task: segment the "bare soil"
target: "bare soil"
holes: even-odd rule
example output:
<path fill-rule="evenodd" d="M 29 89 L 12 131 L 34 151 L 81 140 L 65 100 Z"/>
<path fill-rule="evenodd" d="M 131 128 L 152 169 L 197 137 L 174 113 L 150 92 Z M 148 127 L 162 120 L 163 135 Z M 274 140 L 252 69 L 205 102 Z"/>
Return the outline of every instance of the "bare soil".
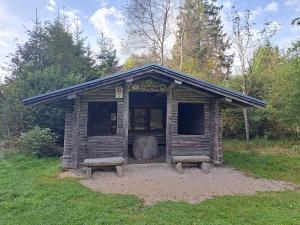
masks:
<path fill-rule="evenodd" d="M 217 196 L 232 195 L 255 194 L 256 192 L 273 191 L 282 191 L 296 188 L 295 185 L 286 182 L 262 179 L 251 177 L 231 168 L 218 168 L 214 167 L 208 174 L 203 173 L 200 169 L 195 167 L 191 168 L 184 168 L 184 174 L 177 173 L 175 169 L 170 167 L 166 164 L 130 164 L 125 167 L 125 172 L 123 177 L 118 177 L 115 170 L 94 172 L 92 179 L 83 179 L 79 182 L 95 191 L 107 193 L 115 193 L 136 195 L 144 200 L 146 204 L 153 204 L 160 201 L 170 200 L 177 201 L 184 201 L 192 203 L 200 202 Z M 71 174 L 67 174 L 69 177 Z"/>

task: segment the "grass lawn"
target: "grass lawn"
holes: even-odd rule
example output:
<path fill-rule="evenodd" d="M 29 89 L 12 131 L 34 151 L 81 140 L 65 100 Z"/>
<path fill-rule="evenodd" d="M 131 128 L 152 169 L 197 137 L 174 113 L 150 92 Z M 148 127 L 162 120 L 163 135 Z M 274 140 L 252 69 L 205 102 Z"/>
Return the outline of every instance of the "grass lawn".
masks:
<path fill-rule="evenodd" d="M 30 156 L 20 155 L 14 155 L 0 161 L 0 224 L 75 224 L 205 224 L 209 225 L 217 224 L 300 224 L 300 193 L 290 191 L 261 193 L 251 196 L 230 196 L 220 197 L 197 204 L 190 204 L 182 202 L 164 202 L 150 206 L 146 206 L 139 200 L 133 196 L 123 195 L 110 195 L 93 192 L 77 183 L 77 179 L 60 179 L 55 176 L 60 169 L 58 159 L 37 159 Z M 293 178 L 294 173 L 290 175 L 290 171 L 299 171 L 299 160 L 294 161 L 294 157 L 290 157 L 281 161 L 281 156 L 271 155 L 271 158 L 262 159 L 258 153 L 252 154 L 242 151 L 232 150 L 225 153 L 226 163 L 254 173 L 258 176 L 284 179 L 299 182 L 299 178 Z M 284 163 L 284 168 L 277 166 L 277 162 Z M 245 167 L 241 165 L 246 161 Z"/>
<path fill-rule="evenodd" d="M 244 142 L 237 140 L 226 140 L 224 144 L 224 148 L 225 152 L 224 156 L 225 164 L 232 166 L 236 168 L 253 174 L 259 177 L 274 179 L 283 180 L 295 183 L 300 185 L 300 141 L 298 142 L 293 141 L 289 140 L 284 140 L 270 141 L 261 139 L 257 139 L 252 141 L 250 150 L 245 150 Z"/>

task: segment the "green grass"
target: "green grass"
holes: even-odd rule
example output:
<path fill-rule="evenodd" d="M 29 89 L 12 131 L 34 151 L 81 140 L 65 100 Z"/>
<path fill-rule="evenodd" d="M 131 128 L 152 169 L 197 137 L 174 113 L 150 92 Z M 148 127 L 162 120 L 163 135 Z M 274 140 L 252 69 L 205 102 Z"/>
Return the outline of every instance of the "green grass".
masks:
<path fill-rule="evenodd" d="M 45 224 L 137 224 L 205 224 L 209 225 L 232 224 L 299 224 L 300 218 L 300 193 L 290 191 L 261 193 L 250 196 L 229 196 L 219 197 L 197 204 L 190 204 L 182 202 L 164 202 L 150 206 L 146 206 L 134 196 L 122 195 L 111 195 L 94 192 L 80 185 L 76 179 L 65 178 L 63 179 L 56 176 L 60 169 L 59 161 L 55 159 L 39 159 L 23 155 L 12 155 L 0 161 L 0 224 L 20 224 L 24 225 Z M 243 157 L 237 157 L 235 152 L 226 152 L 225 156 L 227 163 L 232 160 L 241 161 Z M 252 159 L 256 164 L 252 167 L 260 167 L 262 161 Z M 288 162 L 287 166 L 294 165 Z"/>
<path fill-rule="evenodd" d="M 282 140 L 273 141 L 261 140 L 254 140 L 251 144 L 251 149 L 248 151 L 244 149 L 244 144 L 242 141 L 234 140 L 227 140 L 224 147 L 225 149 L 224 156 L 225 164 L 255 175 L 261 177 L 271 179 L 275 179 L 293 182 L 300 185 L 300 151 L 298 150 L 299 142 Z"/>

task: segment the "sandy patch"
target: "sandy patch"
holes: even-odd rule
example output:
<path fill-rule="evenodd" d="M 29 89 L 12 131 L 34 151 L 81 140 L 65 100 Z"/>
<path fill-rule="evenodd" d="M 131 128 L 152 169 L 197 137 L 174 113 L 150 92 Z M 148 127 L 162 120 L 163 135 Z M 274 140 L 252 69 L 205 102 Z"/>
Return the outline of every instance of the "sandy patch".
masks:
<path fill-rule="evenodd" d="M 272 191 L 281 191 L 295 188 L 295 186 L 286 182 L 262 179 L 258 179 L 244 175 L 242 172 L 229 168 L 212 168 L 210 173 L 206 174 L 197 168 L 184 168 L 184 174 L 178 174 L 175 169 L 171 168 L 166 164 L 133 164 L 125 166 L 125 173 L 123 177 L 118 177 L 115 171 L 103 171 L 95 172 L 92 179 L 83 179 L 79 182 L 95 191 L 107 193 L 113 193 L 130 194 L 135 195 L 144 200 L 146 204 L 152 204 L 161 201 L 169 200 L 182 201 L 186 201 L 192 203 L 197 203 L 216 196 L 230 195 L 253 194 L 257 192 Z"/>
<path fill-rule="evenodd" d="M 64 171 L 63 171 L 58 174 L 58 178 L 66 178 L 70 177 L 79 178 L 85 178 L 85 176 L 82 171 L 74 170 L 70 170 L 72 169 Z"/>

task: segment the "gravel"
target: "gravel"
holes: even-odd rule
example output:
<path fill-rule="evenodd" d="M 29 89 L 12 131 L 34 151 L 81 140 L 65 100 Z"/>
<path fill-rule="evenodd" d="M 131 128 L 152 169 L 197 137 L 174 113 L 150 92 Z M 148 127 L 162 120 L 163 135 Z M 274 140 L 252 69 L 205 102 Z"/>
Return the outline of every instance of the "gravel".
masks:
<path fill-rule="evenodd" d="M 145 204 L 153 204 L 160 201 L 172 200 L 173 201 L 184 201 L 192 203 L 197 203 L 217 196 L 232 195 L 255 194 L 256 192 L 273 191 L 282 191 L 295 188 L 295 186 L 286 182 L 262 179 L 258 179 L 253 177 L 247 176 L 240 172 L 231 168 L 223 167 L 213 167 L 208 175 L 204 173 L 198 168 L 184 168 L 184 174 L 177 173 L 175 169 L 170 167 L 166 164 L 129 164 L 125 168 L 123 177 L 118 177 L 115 170 L 107 171 L 95 171 L 92 179 L 83 179 L 79 182 L 95 191 L 107 193 L 115 193 L 135 195 L 144 200 Z"/>

